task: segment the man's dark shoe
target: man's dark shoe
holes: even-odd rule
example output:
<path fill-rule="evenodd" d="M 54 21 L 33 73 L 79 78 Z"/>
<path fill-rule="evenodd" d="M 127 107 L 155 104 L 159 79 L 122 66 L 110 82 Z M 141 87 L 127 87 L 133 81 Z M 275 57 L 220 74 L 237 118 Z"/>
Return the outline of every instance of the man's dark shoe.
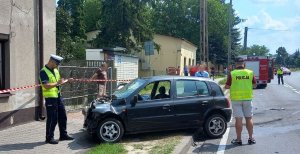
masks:
<path fill-rule="evenodd" d="M 256 142 L 254 138 L 250 139 L 249 137 L 248 142 L 248 144 L 251 145 L 252 144 L 256 144 Z"/>
<path fill-rule="evenodd" d="M 234 139 L 230 142 L 234 145 L 238 145 L 241 146 L 242 145 L 242 141 L 240 140 Z"/>
<path fill-rule="evenodd" d="M 41 121 L 45 120 L 46 117 L 44 116 L 40 116 L 39 119 Z"/>
<path fill-rule="evenodd" d="M 73 140 L 75 138 L 73 138 L 68 135 L 63 135 L 65 136 L 61 136 L 59 139 L 60 141 L 69 140 Z"/>
<path fill-rule="evenodd" d="M 51 144 L 58 144 L 58 141 L 57 141 L 52 138 L 50 139 L 46 139 L 46 141 L 44 142 Z"/>

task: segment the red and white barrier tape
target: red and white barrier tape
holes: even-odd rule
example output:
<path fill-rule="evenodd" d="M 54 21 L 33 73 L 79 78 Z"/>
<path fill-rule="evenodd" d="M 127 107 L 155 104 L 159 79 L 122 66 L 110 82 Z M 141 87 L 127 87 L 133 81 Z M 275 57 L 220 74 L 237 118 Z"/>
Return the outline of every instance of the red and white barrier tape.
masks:
<path fill-rule="evenodd" d="M 6 93 L 15 91 L 19 91 L 20 90 L 32 88 L 40 86 L 40 84 L 36 84 L 36 85 L 27 86 L 16 88 L 7 89 L 3 90 L 0 90 L 0 95 L 2 93 Z"/>
<path fill-rule="evenodd" d="M 96 80 L 86 79 L 71 79 L 71 80 L 80 82 L 129 82 L 132 80 L 100 80 L 94 79 Z M 41 84 L 34 84 L 36 85 L 25 86 L 17 88 L 6 89 L 4 90 L 0 90 L 0 94 L 3 93 L 5 93 L 17 91 L 27 89 L 41 86 Z"/>
<path fill-rule="evenodd" d="M 129 82 L 132 80 L 105 80 L 93 79 L 95 80 L 89 79 L 73 79 L 73 81 L 86 82 Z"/>

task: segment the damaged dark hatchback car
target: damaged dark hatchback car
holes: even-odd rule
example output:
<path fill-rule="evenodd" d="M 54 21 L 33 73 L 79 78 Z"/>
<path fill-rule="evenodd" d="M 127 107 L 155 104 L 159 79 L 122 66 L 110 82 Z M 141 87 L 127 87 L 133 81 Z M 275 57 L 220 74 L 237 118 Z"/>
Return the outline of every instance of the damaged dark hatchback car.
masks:
<path fill-rule="evenodd" d="M 232 111 L 230 108 L 230 101 L 224 95 L 219 85 L 212 80 L 195 77 L 169 76 L 152 76 L 154 77 L 139 78 L 132 81 L 120 89 L 114 92 L 110 98 L 97 99 L 92 102 L 83 112 L 85 116 L 84 126 L 88 132 L 96 137 L 101 141 L 106 142 L 117 142 L 122 138 L 125 133 L 129 134 L 145 132 L 192 128 L 202 128 L 209 137 L 214 138 L 222 137 L 227 128 L 227 123 L 231 118 Z"/>

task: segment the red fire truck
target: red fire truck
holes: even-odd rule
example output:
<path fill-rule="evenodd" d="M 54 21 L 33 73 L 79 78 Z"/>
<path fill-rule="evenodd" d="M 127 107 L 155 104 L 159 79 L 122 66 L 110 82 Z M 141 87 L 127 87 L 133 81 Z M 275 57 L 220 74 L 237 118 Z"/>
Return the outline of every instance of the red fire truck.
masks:
<path fill-rule="evenodd" d="M 257 88 L 265 88 L 267 87 L 267 83 L 269 83 L 272 81 L 270 80 L 274 78 L 274 71 L 273 73 L 274 67 L 274 59 L 270 57 L 262 56 L 239 56 L 245 59 L 245 68 L 252 70 L 256 78 L 257 82 Z"/>

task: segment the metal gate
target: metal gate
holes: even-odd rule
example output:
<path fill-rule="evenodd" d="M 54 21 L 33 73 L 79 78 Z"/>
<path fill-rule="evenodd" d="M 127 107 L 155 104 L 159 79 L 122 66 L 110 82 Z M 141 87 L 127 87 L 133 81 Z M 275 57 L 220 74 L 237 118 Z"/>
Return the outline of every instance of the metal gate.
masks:
<path fill-rule="evenodd" d="M 98 84 L 95 82 L 75 82 L 71 83 L 68 83 L 63 85 L 61 91 L 63 99 L 64 97 L 64 102 L 67 110 L 74 110 L 79 109 L 83 107 L 96 98 L 96 96 L 98 92 Z M 63 63 L 59 67 L 59 71 L 61 75 L 62 78 L 88 79 L 90 79 L 92 75 L 93 75 L 103 62 L 107 63 L 109 67 L 113 68 L 112 61 L 99 61 L 75 60 L 77 61 L 72 61 Z M 115 79 L 112 77 L 116 76 L 109 73 L 112 71 L 108 71 L 108 78 L 110 78 Z M 107 82 L 107 91 L 111 90 L 109 82 Z"/>

